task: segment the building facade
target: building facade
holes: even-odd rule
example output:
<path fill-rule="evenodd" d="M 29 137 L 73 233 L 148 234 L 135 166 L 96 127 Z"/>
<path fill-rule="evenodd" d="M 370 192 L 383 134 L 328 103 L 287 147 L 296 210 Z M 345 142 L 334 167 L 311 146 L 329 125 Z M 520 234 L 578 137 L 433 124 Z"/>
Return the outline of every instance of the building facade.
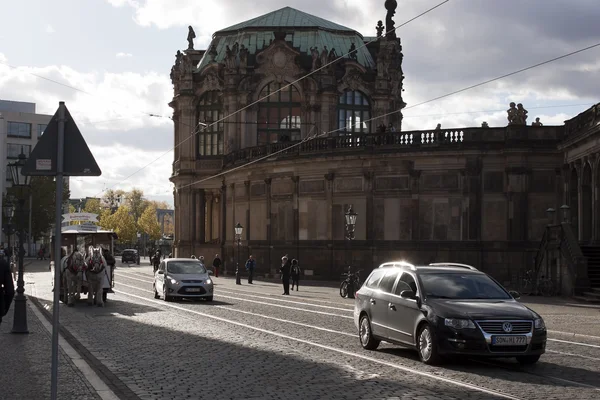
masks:
<path fill-rule="evenodd" d="M 546 209 L 564 204 L 570 175 L 565 173 L 564 126 L 527 126 L 522 124 L 494 127 L 402 131 L 402 45 L 393 32 L 393 10 L 388 9 L 385 28 L 380 21 L 374 38 L 364 37 L 350 29 L 287 7 L 215 33 L 208 49 L 178 52 L 171 76 L 174 85 L 175 157 L 171 181 L 175 184 L 175 252 L 177 256 L 222 254 L 231 271 L 237 259 L 253 254 L 262 273 L 275 272 L 284 253 L 299 259 L 305 272 L 317 279 L 337 279 L 348 264 L 367 271 L 392 258 L 414 262 L 449 261 L 472 263 L 505 282 L 514 280 L 526 269 L 532 267 L 547 221 Z M 350 205 L 358 215 L 354 241 L 345 240 L 344 214 Z M 239 255 L 233 227 L 239 222 L 244 228 Z"/>

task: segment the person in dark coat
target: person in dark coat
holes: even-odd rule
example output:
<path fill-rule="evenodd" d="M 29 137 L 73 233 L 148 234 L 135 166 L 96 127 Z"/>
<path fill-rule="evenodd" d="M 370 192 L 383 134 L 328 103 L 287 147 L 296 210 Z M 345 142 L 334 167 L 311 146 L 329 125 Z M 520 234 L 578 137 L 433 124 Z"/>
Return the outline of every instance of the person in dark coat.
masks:
<path fill-rule="evenodd" d="M 287 256 L 283 256 L 285 257 L 282 257 L 282 265 L 280 269 L 281 277 L 283 285 L 284 292 L 283 295 L 289 295 L 289 291 L 291 271 L 291 263 Z"/>
<path fill-rule="evenodd" d="M 14 284 L 9 264 L 5 256 L 0 259 L 0 324 L 2 321 L 2 317 L 6 315 L 9 309 L 13 299 L 14 295 Z"/>
<path fill-rule="evenodd" d="M 219 268 L 221 267 L 222 263 L 221 259 L 219 258 L 219 254 L 216 254 L 212 264 L 213 266 L 215 278 L 219 276 Z"/>
<path fill-rule="evenodd" d="M 249 284 L 253 284 L 253 277 L 254 271 L 256 267 L 256 261 L 254 260 L 252 255 L 250 255 L 248 260 L 246 261 L 245 266 L 245 267 L 248 272 L 248 282 Z"/>
<path fill-rule="evenodd" d="M 300 274 L 301 272 L 298 263 L 297 259 L 293 259 L 291 263 L 291 280 L 292 278 L 291 290 L 293 291 L 295 285 L 296 287 L 296 291 L 298 291 L 299 287 L 299 280 Z"/>

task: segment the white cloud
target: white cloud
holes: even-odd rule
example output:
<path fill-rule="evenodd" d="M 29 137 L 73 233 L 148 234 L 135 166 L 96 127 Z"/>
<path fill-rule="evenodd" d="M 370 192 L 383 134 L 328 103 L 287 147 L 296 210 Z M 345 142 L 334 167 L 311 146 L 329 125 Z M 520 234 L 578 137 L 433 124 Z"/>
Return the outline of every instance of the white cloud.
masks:
<path fill-rule="evenodd" d="M 48 24 L 47 26 L 46 24 L 46 30 L 45 28 L 46 33 L 51 34 L 55 33 L 55 30 L 52 25 Z"/>
<path fill-rule="evenodd" d="M 117 58 L 130 58 L 134 56 L 130 53 L 118 52 L 116 55 Z"/>

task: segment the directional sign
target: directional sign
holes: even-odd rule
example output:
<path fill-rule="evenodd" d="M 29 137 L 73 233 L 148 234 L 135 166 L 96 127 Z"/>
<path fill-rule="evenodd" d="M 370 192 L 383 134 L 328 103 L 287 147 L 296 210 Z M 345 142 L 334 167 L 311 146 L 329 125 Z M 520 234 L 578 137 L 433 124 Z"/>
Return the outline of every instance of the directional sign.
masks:
<path fill-rule="evenodd" d="M 64 153 L 63 175 L 68 176 L 101 176 L 101 171 L 86 143 L 74 120 L 64 105 L 66 119 L 65 123 L 64 140 Z M 58 130 L 58 110 L 53 117 L 36 145 L 27 160 L 22 170 L 24 175 L 37 176 L 57 176 L 57 168 Z"/>
<path fill-rule="evenodd" d="M 63 222 L 72 222 L 76 221 L 83 222 L 98 222 L 98 214 L 89 213 L 85 213 L 83 212 L 81 213 L 75 213 L 63 214 Z"/>

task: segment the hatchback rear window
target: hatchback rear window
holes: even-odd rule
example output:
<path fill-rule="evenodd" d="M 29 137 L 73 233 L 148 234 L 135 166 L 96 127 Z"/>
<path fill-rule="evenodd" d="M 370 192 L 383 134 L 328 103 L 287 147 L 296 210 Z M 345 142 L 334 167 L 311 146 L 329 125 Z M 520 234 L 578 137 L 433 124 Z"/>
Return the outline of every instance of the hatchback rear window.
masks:
<path fill-rule="evenodd" d="M 385 270 L 377 269 L 372 272 L 372 273 L 367 280 L 365 284 L 366 287 L 374 289 L 377 288 L 377 285 L 379 281 L 384 274 Z"/>

